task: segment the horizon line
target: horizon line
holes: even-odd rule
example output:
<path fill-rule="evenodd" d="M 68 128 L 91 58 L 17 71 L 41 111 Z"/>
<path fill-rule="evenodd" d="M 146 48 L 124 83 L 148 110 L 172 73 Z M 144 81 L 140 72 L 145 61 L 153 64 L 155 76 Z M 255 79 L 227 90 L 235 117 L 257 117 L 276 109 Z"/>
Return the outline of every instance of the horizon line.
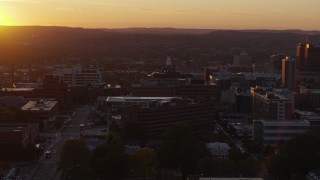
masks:
<path fill-rule="evenodd" d="M 131 29 L 167 29 L 186 30 L 210 30 L 221 31 L 225 30 L 232 31 L 293 31 L 312 32 L 320 32 L 320 28 L 319 30 L 315 29 L 310 30 L 306 29 L 293 29 L 295 28 L 289 29 L 291 28 L 286 29 L 274 28 L 275 29 L 267 28 L 189 28 L 181 27 L 183 28 L 175 27 L 138 27 L 140 26 L 134 27 L 135 26 L 129 27 L 122 27 L 118 28 L 114 27 L 115 28 L 101 27 L 88 27 L 74 26 L 54 25 L 0 25 L 0 27 L 54 27 L 73 28 L 90 29 L 94 29 L 99 30 L 97 29 L 103 30 L 101 29 L 112 30 Z"/>

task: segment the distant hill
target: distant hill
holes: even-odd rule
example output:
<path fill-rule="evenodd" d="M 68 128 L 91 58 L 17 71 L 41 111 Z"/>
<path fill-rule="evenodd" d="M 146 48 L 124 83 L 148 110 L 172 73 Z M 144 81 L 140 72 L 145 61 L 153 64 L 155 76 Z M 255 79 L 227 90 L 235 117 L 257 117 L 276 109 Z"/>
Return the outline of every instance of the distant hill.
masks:
<path fill-rule="evenodd" d="M 221 29 L 192 29 L 172 28 L 121 28 L 119 29 L 105 29 L 108 31 L 112 31 L 124 33 L 143 34 L 207 34 L 212 32 L 221 31 L 232 31 L 249 32 L 253 32 L 274 33 L 287 33 L 306 34 L 315 35 L 320 34 L 320 31 L 307 31 L 290 29 L 288 30 L 278 30 L 258 29 L 239 30 Z"/>
<path fill-rule="evenodd" d="M 303 34 L 316 35 L 320 35 L 320 31 L 307 31 L 296 29 L 280 30 L 258 29 L 230 30 L 232 29 L 195 29 L 173 28 L 169 28 L 171 27 L 163 28 L 116 28 L 112 29 L 102 28 L 89 28 L 73 27 L 51 26 L 0 26 L 0 30 L 4 29 L 15 30 L 26 30 L 43 31 L 41 30 L 49 31 L 53 30 L 70 31 L 89 31 L 94 32 L 92 31 L 109 32 L 123 33 L 136 34 L 160 34 L 164 35 L 169 34 L 191 34 L 189 35 L 196 34 L 208 34 L 210 33 L 219 31 L 219 32 L 223 31 L 228 32 L 251 32 L 274 33 L 288 33 Z"/>
<path fill-rule="evenodd" d="M 271 53 L 282 53 L 291 55 L 295 55 L 295 47 L 297 43 L 306 41 L 306 35 L 312 43 L 320 43 L 320 31 L 284 30 L 228 30 L 206 29 L 186 29 L 164 28 L 137 28 L 115 29 L 96 29 L 76 28 L 52 26 L 0 26 L 0 63 L 10 63 L 14 62 L 27 64 L 31 62 L 38 62 L 59 63 L 64 62 L 68 59 L 77 59 L 81 60 L 95 59 L 99 61 L 105 61 L 111 59 L 119 59 L 124 58 L 131 59 L 162 59 L 168 55 L 184 60 L 193 59 L 210 62 L 215 61 L 224 62 L 233 60 L 233 55 L 246 51 L 258 61 L 262 59 L 268 59 Z"/>

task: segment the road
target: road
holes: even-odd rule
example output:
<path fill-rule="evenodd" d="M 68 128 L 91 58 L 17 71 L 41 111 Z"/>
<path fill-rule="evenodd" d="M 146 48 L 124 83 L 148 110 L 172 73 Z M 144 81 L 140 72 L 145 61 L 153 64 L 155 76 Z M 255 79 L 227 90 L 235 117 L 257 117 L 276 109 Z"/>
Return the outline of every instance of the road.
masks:
<path fill-rule="evenodd" d="M 59 155 L 58 155 L 65 141 L 69 140 L 70 139 L 78 139 L 80 136 L 80 130 L 79 125 L 87 120 L 91 111 L 92 111 L 92 106 L 82 106 L 78 108 L 77 107 L 75 117 L 66 125 L 62 129 L 61 131 L 56 134 L 56 139 L 52 142 L 50 147 L 46 150 L 51 150 L 52 153 L 54 150 L 58 153 L 52 154 L 51 158 L 45 158 L 44 155 L 39 159 L 39 164 L 36 168 L 36 173 L 31 177 L 28 179 L 35 180 L 42 180 L 46 179 L 47 180 L 60 179 L 61 172 L 58 172 L 57 169 L 58 168 L 57 163 L 59 159 Z"/>
<path fill-rule="evenodd" d="M 235 138 L 234 138 L 228 134 L 220 124 L 216 121 L 215 123 L 217 128 L 218 128 L 218 132 L 219 130 L 221 134 L 222 132 L 224 136 L 228 138 L 229 142 L 236 147 L 239 151 L 239 152 L 244 153 L 245 153 L 245 151 L 244 144 L 239 140 Z"/>

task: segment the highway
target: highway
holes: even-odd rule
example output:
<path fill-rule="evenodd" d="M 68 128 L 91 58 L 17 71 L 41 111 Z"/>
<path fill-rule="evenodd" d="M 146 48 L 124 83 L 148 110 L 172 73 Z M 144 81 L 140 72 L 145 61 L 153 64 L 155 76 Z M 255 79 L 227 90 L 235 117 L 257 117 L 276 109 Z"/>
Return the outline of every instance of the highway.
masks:
<path fill-rule="evenodd" d="M 91 111 L 92 111 L 92 106 L 88 106 L 86 105 L 80 107 L 75 110 L 76 114 L 71 121 L 62 128 L 61 131 L 55 134 L 56 137 L 51 144 L 47 150 L 49 150 L 52 152 L 56 151 L 56 154 L 51 153 L 53 154 L 50 158 L 46 158 L 44 155 L 40 157 L 39 162 L 39 164 L 34 168 L 35 174 L 31 173 L 32 175 L 27 179 L 34 180 L 51 180 L 60 179 L 61 174 L 62 173 L 58 171 L 58 166 L 57 162 L 59 161 L 59 153 L 65 141 L 69 140 L 70 139 L 78 139 L 80 136 L 80 130 L 79 125 L 87 120 Z"/>

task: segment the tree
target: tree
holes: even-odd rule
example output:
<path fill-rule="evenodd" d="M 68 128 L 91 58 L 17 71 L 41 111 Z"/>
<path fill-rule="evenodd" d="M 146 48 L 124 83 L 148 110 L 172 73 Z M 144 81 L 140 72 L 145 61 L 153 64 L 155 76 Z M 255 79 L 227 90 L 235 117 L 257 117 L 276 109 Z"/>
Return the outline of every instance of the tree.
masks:
<path fill-rule="evenodd" d="M 239 161 L 238 167 L 240 174 L 244 177 L 253 177 L 257 176 L 258 173 L 261 168 L 261 166 L 259 162 L 251 156 L 249 156 L 243 160 Z"/>
<path fill-rule="evenodd" d="M 134 122 L 129 121 L 124 124 L 124 133 L 126 138 L 129 139 L 135 140 L 137 142 L 142 146 L 146 145 L 145 144 L 146 138 L 146 133 L 142 127 L 138 124 Z"/>
<path fill-rule="evenodd" d="M 234 161 L 233 161 L 229 159 L 214 159 L 210 157 L 207 157 L 200 159 L 197 164 L 197 174 L 208 177 L 228 177 L 233 176 L 233 175 L 235 171 L 235 166 L 236 168 Z"/>
<path fill-rule="evenodd" d="M 101 179 L 120 179 L 122 178 L 126 175 L 128 168 L 127 169 L 128 163 L 127 156 L 125 153 L 125 151 L 123 143 L 121 137 L 114 133 L 110 133 L 107 137 L 106 139 L 106 143 L 103 145 L 97 148 L 94 152 L 93 164 L 94 168 L 98 175 Z"/>
<path fill-rule="evenodd" d="M 307 174 L 310 170 L 318 168 L 320 165 L 320 153 L 319 155 L 320 147 L 320 141 L 317 135 L 308 132 L 297 136 L 293 138 L 284 145 L 284 148 L 281 149 L 278 154 L 272 156 L 267 160 L 266 164 L 268 171 L 276 177 L 281 178 L 290 178 L 299 177 Z"/>
<path fill-rule="evenodd" d="M 87 171 L 92 159 L 92 154 L 90 150 L 88 148 L 85 142 L 81 140 L 77 140 L 76 139 L 72 140 L 69 140 L 65 142 L 62 148 L 60 155 L 60 160 L 59 164 L 60 168 L 62 168 L 63 171 L 74 179 L 79 179 L 79 177 L 84 178 L 83 176 L 87 174 Z"/>
<path fill-rule="evenodd" d="M 199 159 L 205 155 L 205 145 L 197 140 L 194 135 L 190 127 L 185 124 L 175 124 L 165 132 L 159 151 L 159 159 L 161 166 L 167 168 L 180 169 L 184 177 L 189 174 L 194 172 L 196 164 Z"/>
<path fill-rule="evenodd" d="M 294 172 L 305 174 L 307 173 L 314 168 L 318 168 L 320 164 L 320 141 L 318 137 L 314 134 L 310 133 L 305 133 L 300 135 L 299 135 L 289 141 L 285 147 L 285 153 L 291 158 L 293 171 Z"/>
<path fill-rule="evenodd" d="M 131 157 L 133 168 L 138 176 L 148 178 L 146 177 L 154 175 L 155 172 L 154 171 L 156 167 L 157 163 L 157 160 L 156 153 L 153 149 L 145 147 L 144 148 L 138 149 Z"/>
<path fill-rule="evenodd" d="M 265 165 L 266 165 L 267 168 L 269 173 L 270 173 L 274 176 L 280 179 L 289 179 L 292 173 L 292 169 L 289 157 L 283 154 L 279 154 L 277 155 L 273 155 L 267 160 Z"/>

